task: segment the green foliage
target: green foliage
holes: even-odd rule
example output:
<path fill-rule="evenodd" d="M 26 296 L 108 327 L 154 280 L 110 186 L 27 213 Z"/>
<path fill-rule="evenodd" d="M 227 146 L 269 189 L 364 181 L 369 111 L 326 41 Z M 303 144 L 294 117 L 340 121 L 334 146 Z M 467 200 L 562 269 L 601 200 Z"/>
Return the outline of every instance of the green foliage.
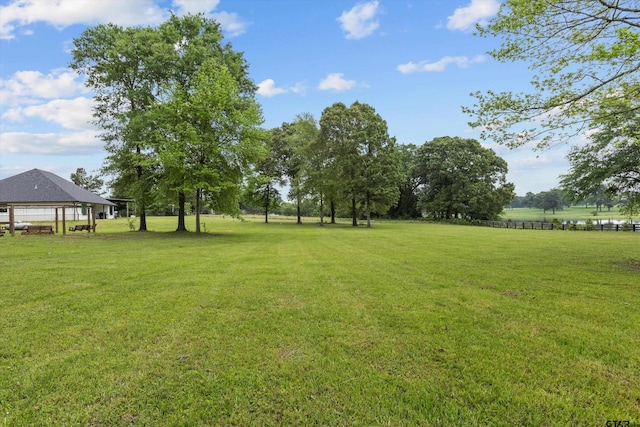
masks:
<path fill-rule="evenodd" d="M 195 194 L 196 214 L 200 213 L 200 200 L 204 196 L 221 212 L 238 213 L 237 203 L 243 169 L 260 155 L 263 136 L 257 126 L 262 123 L 261 111 L 254 99 L 255 86 L 248 76 L 247 65 L 240 53 L 234 52 L 229 44 L 223 44 L 218 23 L 201 15 L 173 16 L 156 28 L 123 28 L 110 24 L 90 28 L 74 41 L 72 68 L 87 76 L 87 85 L 96 92 L 96 122 L 102 129 L 108 155 L 105 170 L 115 176 L 113 184 L 119 192 L 133 195 L 142 206 L 141 229 L 146 229 L 144 210 L 158 196 L 176 199 L 179 208 L 178 230 L 184 230 L 185 204 L 189 194 Z"/>
<path fill-rule="evenodd" d="M 320 137 L 326 158 L 324 167 L 337 183 L 336 188 L 339 194 L 350 201 L 352 224 L 357 227 L 358 207 L 362 206 L 368 221 L 372 212 L 383 213 L 398 200 L 398 185 L 401 179 L 400 170 L 400 157 L 393 138 L 389 137 L 386 123 L 371 106 L 355 101 L 348 109 L 343 103 L 337 103 L 325 109 L 320 120 Z"/>
<path fill-rule="evenodd" d="M 514 197 L 513 184 L 506 181 L 507 163 L 490 149 L 483 148 L 476 140 L 453 137 L 439 137 L 418 148 L 416 172 L 422 187 L 420 198 L 420 204 L 426 215 L 432 218 L 443 219 L 459 218 L 464 219 L 495 219 L 503 209 Z"/>
<path fill-rule="evenodd" d="M 125 28 L 112 24 L 106 24 L 89 28 L 73 41 L 71 68 L 86 77 L 86 85 L 94 91 L 94 115 L 96 123 L 100 128 L 107 153 L 103 173 L 113 176 L 110 185 L 116 192 L 136 199 L 140 213 L 140 231 L 146 230 L 146 208 L 152 201 L 156 182 L 155 175 L 157 164 L 147 143 L 150 139 L 151 128 L 145 113 L 156 101 L 155 89 L 162 79 L 167 65 L 166 56 L 167 46 L 163 44 L 156 30 L 149 28 Z"/>
<path fill-rule="evenodd" d="M 387 214 L 390 218 L 411 219 L 420 218 L 422 215 L 418 206 L 418 192 L 420 184 L 420 180 L 416 173 L 417 163 L 417 153 L 418 147 L 413 144 L 397 144 L 401 163 L 401 181 L 399 185 L 399 199 L 396 205 L 391 206 Z"/>
<path fill-rule="evenodd" d="M 319 137 L 319 131 L 317 122 L 311 114 L 304 113 L 297 116 L 295 120 L 291 125 L 291 132 L 287 136 L 287 142 L 290 152 L 290 156 L 287 163 L 286 172 L 290 185 L 289 198 L 296 201 L 297 222 L 301 224 L 302 206 L 305 197 L 309 196 L 313 199 L 318 199 L 323 188 L 323 184 L 320 180 L 322 174 L 318 169 L 321 167 L 316 163 L 318 154 L 311 151 Z"/>
<path fill-rule="evenodd" d="M 593 120 L 592 126 L 596 129 L 591 133 L 587 144 L 572 148 L 568 156 L 571 166 L 570 171 L 562 177 L 562 185 L 570 191 L 573 199 L 580 199 L 594 196 L 599 199 L 612 198 L 620 198 L 623 194 L 640 193 L 640 116 L 637 112 L 639 106 L 635 96 L 640 86 L 629 87 L 625 86 L 625 96 L 634 96 L 633 100 L 607 99 L 602 101 Z"/>
<path fill-rule="evenodd" d="M 97 194 L 101 194 L 101 191 L 104 184 L 103 180 L 97 176 L 88 175 L 84 168 L 77 168 L 76 173 L 71 173 L 70 178 L 73 183 L 89 191 Z"/>
<path fill-rule="evenodd" d="M 345 226 L 281 225 L 207 217 L 208 235 L 174 234 L 174 218 L 149 218 L 150 233 L 127 233 L 125 219 L 101 222 L 96 235 L 2 237 L 0 320 L 0 393 L 3 425 L 229 425 L 394 425 L 602 425 L 605 419 L 640 419 L 637 397 L 640 390 L 639 312 L 637 235 L 633 233 L 558 233 L 379 221 L 371 231 Z M 188 227 L 194 229 L 194 216 L 188 216 Z"/>
<path fill-rule="evenodd" d="M 551 210 L 552 214 L 556 214 L 556 210 L 561 210 L 564 205 L 563 195 L 560 189 L 553 189 L 545 192 L 538 193 L 535 198 L 535 202 L 534 203 L 535 207 L 542 209 L 546 213 L 547 210 Z"/>
<path fill-rule="evenodd" d="M 500 62 L 525 62 L 533 72 L 530 92 L 518 93 L 489 91 L 485 94 L 478 92 L 474 94 L 477 100 L 475 106 L 463 108 L 476 119 L 471 126 L 482 128 L 483 137 L 511 147 L 534 143 L 542 148 L 556 142 L 562 142 L 587 130 L 597 114 L 599 105 L 609 99 L 616 99 L 628 111 L 632 111 L 638 90 L 628 91 L 627 86 L 635 87 L 638 77 L 637 66 L 640 50 L 637 29 L 637 17 L 640 12 L 635 1 L 627 0 L 613 2 L 572 0 L 504 0 L 497 16 L 485 27 L 477 27 L 480 36 L 501 38 L 503 45 L 489 54 Z"/>

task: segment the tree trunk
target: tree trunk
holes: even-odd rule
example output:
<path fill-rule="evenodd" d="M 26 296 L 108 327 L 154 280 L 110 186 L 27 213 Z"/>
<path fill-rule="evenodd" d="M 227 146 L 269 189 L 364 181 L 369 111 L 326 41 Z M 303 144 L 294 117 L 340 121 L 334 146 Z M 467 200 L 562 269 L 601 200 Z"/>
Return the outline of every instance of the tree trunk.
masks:
<path fill-rule="evenodd" d="M 322 192 L 320 195 L 320 226 L 324 226 L 324 202 Z"/>
<path fill-rule="evenodd" d="M 147 231 L 146 216 L 146 208 L 144 204 L 144 202 L 141 203 L 140 215 L 140 219 L 139 230 L 137 231 Z"/>
<path fill-rule="evenodd" d="M 371 194 L 367 193 L 366 198 L 366 214 L 367 224 L 367 228 L 370 228 L 371 226 L 370 213 L 370 195 Z"/>
<path fill-rule="evenodd" d="M 179 213 L 178 214 L 178 224 L 176 232 L 183 232 L 187 231 L 185 224 L 185 210 L 186 198 L 184 192 L 180 191 L 178 194 Z"/>
<path fill-rule="evenodd" d="M 201 189 L 197 188 L 199 189 L 196 189 L 196 234 L 200 234 L 201 233 L 200 220 L 200 215 L 201 195 Z"/>
<path fill-rule="evenodd" d="M 300 196 L 298 195 L 296 195 L 297 213 L 297 224 L 301 224 L 302 223 L 301 218 L 301 208 L 300 204 L 301 204 Z"/>
<path fill-rule="evenodd" d="M 352 226 L 357 227 L 358 223 L 357 222 L 357 216 L 356 201 L 354 196 L 352 196 L 351 203 L 352 222 Z"/>
<path fill-rule="evenodd" d="M 146 208 L 145 203 L 146 202 L 142 201 L 140 211 L 140 218 L 139 231 L 147 231 L 146 216 Z M 136 173 L 138 181 L 141 181 L 143 173 L 142 166 L 138 165 L 136 167 Z M 140 158 L 141 151 L 141 147 L 138 145 L 136 145 L 136 153 Z"/>
<path fill-rule="evenodd" d="M 331 213 L 330 211 L 331 217 L 331 224 L 335 224 L 336 223 L 335 214 L 336 212 L 335 203 L 332 199 L 330 203 L 330 207 Z"/>
<path fill-rule="evenodd" d="M 265 216 L 265 223 L 268 223 L 268 209 L 269 205 L 270 189 L 270 185 L 267 185 L 267 193 L 266 193 L 264 210 Z"/>

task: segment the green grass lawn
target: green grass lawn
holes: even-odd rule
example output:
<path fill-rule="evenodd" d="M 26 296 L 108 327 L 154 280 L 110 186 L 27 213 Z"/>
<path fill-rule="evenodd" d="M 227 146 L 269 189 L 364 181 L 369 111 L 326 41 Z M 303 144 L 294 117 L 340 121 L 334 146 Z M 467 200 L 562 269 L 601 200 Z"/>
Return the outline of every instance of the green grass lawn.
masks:
<path fill-rule="evenodd" d="M 571 206 L 560 210 L 556 210 L 555 214 L 550 210 L 545 211 L 541 209 L 533 208 L 523 208 L 505 209 L 500 217 L 504 220 L 510 219 L 514 220 L 537 221 L 545 220 L 550 222 L 554 219 L 569 221 L 573 221 L 590 219 L 594 221 L 606 221 L 611 219 L 618 220 L 628 220 L 627 216 L 620 214 L 618 207 L 614 207 L 608 210 L 605 206 L 602 211 L 598 211 L 595 206 Z M 633 219 L 637 221 L 640 218 L 636 215 Z"/>
<path fill-rule="evenodd" d="M 320 227 L 310 221 L 300 227 L 287 218 L 272 218 L 271 223 L 204 217 L 207 234 L 173 233 L 177 218 L 149 218 L 149 233 L 130 232 L 126 220 L 100 221 L 97 234 L 6 236 L 0 238 L 0 426 L 255 425 L 391 426 L 492 425 L 595 426 L 617 419 L 640 423 L 640 232 L 556 232 L 379 221 L 372 230 L 343 225 Z"/>

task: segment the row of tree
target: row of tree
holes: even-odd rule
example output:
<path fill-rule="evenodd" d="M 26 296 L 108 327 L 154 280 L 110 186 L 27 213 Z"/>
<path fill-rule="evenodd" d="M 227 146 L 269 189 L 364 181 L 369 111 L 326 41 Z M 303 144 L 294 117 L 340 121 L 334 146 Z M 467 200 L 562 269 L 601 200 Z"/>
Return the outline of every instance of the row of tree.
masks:
<path fill-rule="evenodd" d="M 318 124 L 310 114 L 302 114 L 292 123 L 285 123 L 280 127 L 272 130 L 268 156 L 257 164 L 248 181 L 243 206 L 248 209 L 260 207 L 267 223 L 270 213 L 276 212 L 281 201 L 278 189 L 286 183 L 290 189 L 288 198 L 295 201 L 297 217 L 300 223 L 302 207 L 310 199 L 319 206 L 320 224 L 324 223 L 325 207 L 331 222 L 335 222 L 336 212 L 347 213 L 355 226 L 359 217 L 365 218 L 370 225 L 371 214 L 384 215 L 393 218 L 420 218 L 424 216 L 436 219 L 456 218 L 477 219 L 495 219 L 513 197 L 513 184 L 506 182 L 507 164 L 491 150 L 483 147 L 475 140 L 449 137 L 437 138 L 420 146 L 410 144 L 398 145 L 388 135 L 386 123 L 370 106 L 356 102 L 350 107 L 337 103 L 324 110 Z"/>
<path fill-rule="evenodd" d="M 448 137 L 438 138 L 421 146 L 399 145 L 388 133 L 387 124 L 372 106 L 356 101 L 350 107 L 338 102 L 326 108 L 317 122 L 310 114 L 301 114 L 292 122 L 268 131 L 260 127 L 263 121 L 260 107 L 255 98 L 256 87 L 248 76 L 248 63 L 227 44 L 223 44 L 218 24 L 200 15 L 174 17 L 157 27 L 124 28 L 111 24 L 90 28 L 74 41 L 72 68 L 86 76 L 86 83 L 95 93 L 94 117 L 101 130 L 107 153 L 104 172 L 113 177 L 110 185 L 116 195 L 136 199 L 140 212 L 140 230 L 146 230 L 146 214 L 148 207 L 159 203 L 178 207 L 178 231 L 185 231 L 186 204 L 192 203 L 198 216 L 206 205 L 219 213 L 239 214 L 241 205 L 263 207 L 266 220 L 280 198 L 279 189 L 286 185 L 290 190 L 288 197 L 295 201 L 299 222 L 303 204 L 310 201 L 318 206 L 321 225 L 326 215 L 334 222 L 337 209 L 347 210 L 354 226 L 364 217 L 369 225 L 372 215 L 389 214 L 396 217 L 471 218 L 493 219 L 513 197 L 513 185 L 506 182 L 507 163 L 474 140 Z M 200 231 L 200 219 L 196 218 L 196 232 Z"/>
<path fill-rule="evenodd" d="M 584 205 L 585 207 L 594 206 L 597 211 L 602 211 L 605 207 L 608 211 L 615 206 L 626 206 L 628 203 L 623 194 L 621 197 L 613 197 L 609 194 L 605 185 L 600 185 L 594 192 L 586 195 L 579 200 L 575 200 L 574 195 L 574 191 L 570 189 L 559 189 L 555 188 L 550 190 L 537 193 L 529 192 L 524 196 L 516 196 L 512 201 L 509 208 L 537 208 L 545 211 L 550 210 L 555 214 L 555 210 L 561 210 L 565 207 L 569 207 L 573 205 Z"/>

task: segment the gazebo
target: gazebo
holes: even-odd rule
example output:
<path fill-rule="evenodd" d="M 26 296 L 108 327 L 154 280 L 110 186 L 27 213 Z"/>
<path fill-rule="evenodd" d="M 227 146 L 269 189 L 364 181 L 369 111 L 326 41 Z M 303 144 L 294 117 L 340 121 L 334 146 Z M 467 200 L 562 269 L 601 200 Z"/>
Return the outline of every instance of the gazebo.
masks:
<path fill-rule="evenodd" d="M 60 177 L 50 172 L 37 169 L 32 170 L 4 179 L 0 181 L 0 209 L 8 212 L 9 229 L 11 236 L 15 235 L 15 208 L 34 210 L 48 208 L 55 210 L 55 231 L 59 233 L 59 221 L 61 212 L 62 230 L 63 234 L 66 234 L 66 209 L 76 210 L 80 207 L 85 210 L 89 229 L 95 232 L 96 213 L 98 209 L 112 209 L 115 204 Z"/>

